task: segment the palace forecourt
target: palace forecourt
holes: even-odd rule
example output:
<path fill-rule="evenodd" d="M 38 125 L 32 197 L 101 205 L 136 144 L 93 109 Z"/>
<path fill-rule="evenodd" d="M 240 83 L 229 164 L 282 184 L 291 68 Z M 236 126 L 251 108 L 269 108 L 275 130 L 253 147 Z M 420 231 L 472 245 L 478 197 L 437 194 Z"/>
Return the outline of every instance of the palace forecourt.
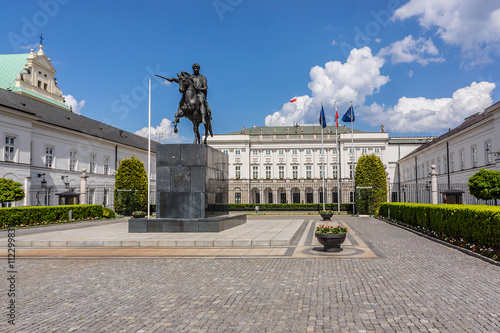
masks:
<path fill-rule="evenodd" d="M 127 221 L 93 222 L 16 230 L 16 264 L 19 278 L 16 287 L 16 326 L 11 329 L 18 332 L 322 332 L 497 332 L 500 325 L 500 267 L 371 217 L 336 216 L 331 223 L 347 226 L 350 234 L 341 253 L 326 253 L 315 250 L 314 227 L 323 223 L 318 216 L 283 216 L 249 216 L 248 223 L 217 233 L 234 239 L 247 225 L 275 225 L 259 236 L 265 240 L 290 230 L 290 244 L 216 247 L 179 246 L 161 247 L 124 246 L 116 247 L 30 247 L 21 245 L 27 241 L 53 241 L 56 234 L 67 235 L 65 241 L 76 241 L 95 230 L 114 232 L 120 237 L 127 235 Z M 154 233 L 155 237 L 170 237 L 170 233 Z M 174 233 L 178 240 L 191 233 Z M 1 241 L 6 242 L 7 232 L 0 232 Z M 146 234 L 132 234 L 140 238 Z M 203 233 L 206 238 L 213 233 Z"/>

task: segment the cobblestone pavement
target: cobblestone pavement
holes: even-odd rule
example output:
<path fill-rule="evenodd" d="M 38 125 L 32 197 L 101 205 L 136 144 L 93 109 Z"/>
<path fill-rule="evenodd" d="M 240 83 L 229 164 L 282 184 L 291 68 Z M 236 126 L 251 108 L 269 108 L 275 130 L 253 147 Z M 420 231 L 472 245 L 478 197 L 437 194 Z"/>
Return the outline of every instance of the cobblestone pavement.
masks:
<path fill-rule="evenodd" d="M 350 227 L 382 255 L 375 259 L 330 258 L 213 258 L 105 259 L 21 259 L 16 262 L 18 273 L 16 283 L 16 326 L 8 326 L 5 314 L 0 328 L 2 332 L 128 332 L 138 333 L 161 332 L 500 332 L 500 268 L 381 221 L 371 218 L 342 217 Z M 6 315 L 7 293 L 1 292 L 0 300 Z M 4 276 L 3 279 L 3 290 L 9 289 Z"/>

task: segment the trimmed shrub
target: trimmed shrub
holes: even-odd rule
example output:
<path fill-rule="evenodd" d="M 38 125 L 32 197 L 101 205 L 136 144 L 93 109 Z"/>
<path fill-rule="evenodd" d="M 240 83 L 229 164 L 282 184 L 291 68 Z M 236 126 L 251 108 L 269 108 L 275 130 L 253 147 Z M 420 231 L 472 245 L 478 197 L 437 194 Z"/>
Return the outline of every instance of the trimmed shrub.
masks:
<path fill-rule="evenodd" d="M 114 197 L 114 208 L 117 213 L 130 216 L 132 211 L 147 211 L 147 174 L 143 163 L 137 157 L 133 156 L 131 158 L 122 160 L 116 174 Z"/>
<path fill-rule="evenodd" d="M 438 205 L 428 204 L 402 203 L 385 203 L 380 206 L 380 215 L 384 217 L 389 217 L 389 208 L 390 210 L 390 218 L 395 219 L 414 226 L 419 226 L 427 228 L 439 234 L 443 233 L 449 236 L 466 240 L 467 242 L 500 249 L 500 207 L 480 205 L 450 205 L 442 204 Z"/>
<path fill-rule="evenodd" d="M 76 220 L 80 219 L 95 218 L 101 217 L 103 214 L 103 210 L 101 205 L 65 205 L 61 206 L 47 206 L 25 207 L 0 208 L 0 226 L 4 227 L 9 225 L 13 225 L 38 223 L 62 220 L 67 220 L 69 217 L 69 210 L 72 210 L 72 218 Z"/>
<path fill-rule="evenodd" d="M 372 186 L 371 195 L 362 192 L 367 192 L 362 190 L 360 199 L 356 194 L 356 203 L 360 212 L 366 214 L 376 212 L 380 204 L 387 201 L 387 180 L 384 165 L 378 156 L 371 154 L 373 155 L 364 155 L 360 157 L 356 166 L 355 175 L 355 185 L 362 187 Z"/>
<path fill-rule="evenodd" d="M 111 219 L 116 217 L 116 216 L 115 212 L 112 209 L 105 207 L 102 208 L 103 212 L 102 217 L 106 218 L 107 219 Z"/>
<path fill-rule="evenodd" d="M 23 200 L 25 196 L 25 192 L 22 188 L 22 184 L 9 179 L 4 178 L 0 178 L 0 203 L 7 202 L 13 202 Z"/>

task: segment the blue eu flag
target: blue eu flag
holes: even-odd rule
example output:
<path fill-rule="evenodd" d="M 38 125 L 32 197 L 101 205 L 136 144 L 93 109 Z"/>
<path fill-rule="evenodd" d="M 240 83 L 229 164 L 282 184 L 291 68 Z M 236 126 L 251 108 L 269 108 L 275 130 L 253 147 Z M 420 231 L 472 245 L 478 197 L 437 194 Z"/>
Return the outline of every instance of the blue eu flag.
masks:
<path fill-rule="evenodd" d="M 326 125 L 326 121 L 324 112 L 323 105 L 321 111 L 319 118 L 319 122 L 323 129 L 324 128 L 328 125 Z"/>

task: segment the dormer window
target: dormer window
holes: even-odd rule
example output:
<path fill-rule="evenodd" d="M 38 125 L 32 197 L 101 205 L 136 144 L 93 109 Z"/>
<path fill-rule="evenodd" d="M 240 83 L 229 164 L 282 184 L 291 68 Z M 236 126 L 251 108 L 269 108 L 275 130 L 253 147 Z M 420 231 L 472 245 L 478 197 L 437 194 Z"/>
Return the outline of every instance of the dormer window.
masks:
<path fill-rule="evenodd" d="M 47 83 L 44 83 L 44 90 L 49 90 L 47 89 L 48 87 Z"/>
<path fill-rule="evenodd" d="M 42 88 L 42 83 L 39 79 L 38 83 L 38 87 L 41 88 Z"/>

